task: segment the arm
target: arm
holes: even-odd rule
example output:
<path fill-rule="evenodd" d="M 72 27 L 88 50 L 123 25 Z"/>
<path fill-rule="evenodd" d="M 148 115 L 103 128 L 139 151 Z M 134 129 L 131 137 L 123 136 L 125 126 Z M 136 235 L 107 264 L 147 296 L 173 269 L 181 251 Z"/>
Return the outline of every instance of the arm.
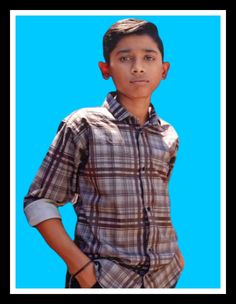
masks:
<path fill-rule="evenodd" d="M 79 249 L 66 232 L 62 223 L 60 219 L 54 219 L 49 219 L 39 223 L 36 227 L 50 247 L 62 258 L 67 265 L 69 271 L 72 275 L 79 269 L 83 267 L 90 259 Z M 80 273 L 76 277 L 76 278 L 82 288 L 88 288 L 92 286 L 96 283 L 96 278 L 94 265 L 95 264 L 91 263 Z"/>
<path fill-rule="evenodd" d="M 24 199 L 24 211 L 30 225 L 37 228 L 51 248 L 65 261 L 71 274 L 75 273 L 87 263 L 89 259 L 74 243 L 67 234 L 60 219 L 60 215 L 57 207 L 62 206 L 68 202 L 73 202 L 77 199 L 78 191 L 77 179 L 79 166 L 81 162 L 81 151 L 86 151 L 86 137 L 83 125 L 74 130 L 71 124 L 66 120 L 60 124 L 57 133 L 49 149 L 27 194 Z M 93 262 L 80 273 L 76 277 L 81 287 L 91 287 L 96 281 L 95 271 Z"/>

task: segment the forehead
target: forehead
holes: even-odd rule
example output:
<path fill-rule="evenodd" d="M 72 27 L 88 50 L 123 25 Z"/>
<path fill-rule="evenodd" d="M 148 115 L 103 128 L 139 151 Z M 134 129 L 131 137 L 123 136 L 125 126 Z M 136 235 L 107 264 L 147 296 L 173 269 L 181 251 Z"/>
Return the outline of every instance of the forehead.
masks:
<path fill-rule="evenodd" d="M 159 50 L 156 42 L 150 36 L 145 34 L 143 35 L 137 35 L 133 34 L 135 35 L 124 36 L 117 44 L 113 51 L 114 52 L 119 52 L 117 51 L 124 49 L 137 50 L 142 50 L 148 48 L 156 50 Z"/>

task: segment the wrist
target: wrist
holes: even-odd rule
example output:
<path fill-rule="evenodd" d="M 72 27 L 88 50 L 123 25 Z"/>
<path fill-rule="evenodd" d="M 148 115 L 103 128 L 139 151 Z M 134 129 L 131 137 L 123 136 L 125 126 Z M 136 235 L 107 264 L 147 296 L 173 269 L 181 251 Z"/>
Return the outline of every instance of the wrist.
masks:
<path fill-rule="evenodd" d="M 84 265 L 90 260 L 88 259 L 81 259 L 77 258 L 76 260 L 69 262 L 71 263 L 66 263 L 68 270 L 71 275 L 75 274 L 79 269 L 83 267 L 83 265 Z"/>
<path fill-rule="evenodd" d="M 86 270 L 86 267 L 87 269 L 89 265 L 93 263 L 93 261 L 92 260 L 88 260 L 85 264 L 80 267 L 78 267 L 80 268 L 76 270 L 78 271 L 76 271 L 72 274 L 74 278 L 75 277 L 80 275 L 79 274 Z"/>
<path fill-rule="evenodd" d="M 73 275 L 73 274 L 86 264 L 86 263 L 90 261 L 90 258 L 88 256 L 81 252 L 76 252 L 78 253 L 73 255 L 69 258 L 71 259 L 67 259 L 66 263 L 69 273 Z"/>

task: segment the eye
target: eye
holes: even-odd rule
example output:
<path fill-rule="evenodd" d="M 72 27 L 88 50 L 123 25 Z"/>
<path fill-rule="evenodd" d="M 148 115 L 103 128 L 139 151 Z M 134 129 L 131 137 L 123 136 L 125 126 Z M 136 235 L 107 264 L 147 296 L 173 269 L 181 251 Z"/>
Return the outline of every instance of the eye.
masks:
<path fill-rule="evenodd" d="M 127 62 L 131 61 L 132 58 L 129 56 L 122 56 L 119 60 L 122 62 Z"/>
<path fill-rule="evenodd" d="M 145 58 L 146 61 L 154 61 L 155 59 L 155 57 L 148 55 L 146 55 Z"/>

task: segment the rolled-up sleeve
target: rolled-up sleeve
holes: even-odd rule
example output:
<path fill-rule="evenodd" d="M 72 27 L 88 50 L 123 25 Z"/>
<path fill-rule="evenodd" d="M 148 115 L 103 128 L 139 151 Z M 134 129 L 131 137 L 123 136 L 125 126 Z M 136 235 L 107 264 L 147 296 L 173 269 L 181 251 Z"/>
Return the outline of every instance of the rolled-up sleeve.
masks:
<path fill-rule="evenodd" d="M 33 201 L 24 208 L 24 211 L 29 223 L 31 226 L 35 226 L 40 223 L 48 219 L 57 218 L 61 219 L 61 217 L 58 208 L 53 201 L 46 199 L 41 199 Z"/>

